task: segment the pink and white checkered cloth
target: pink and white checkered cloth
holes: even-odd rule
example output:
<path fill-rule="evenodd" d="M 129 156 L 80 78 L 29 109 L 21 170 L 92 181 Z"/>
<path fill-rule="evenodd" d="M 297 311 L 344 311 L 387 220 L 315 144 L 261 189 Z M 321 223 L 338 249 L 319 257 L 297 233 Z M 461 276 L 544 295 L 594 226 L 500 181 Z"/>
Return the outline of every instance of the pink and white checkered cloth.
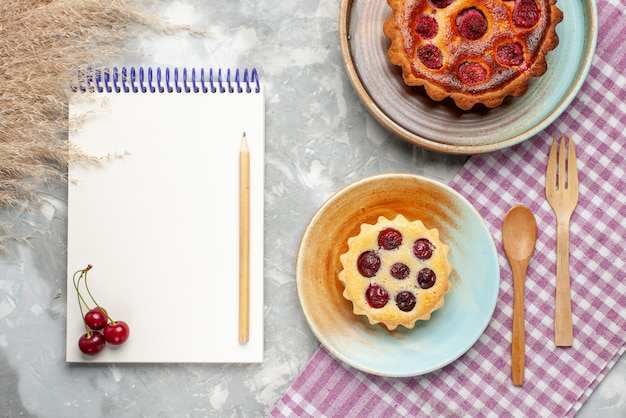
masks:
<path fill-rule="evenodd" d="M 581 91 L 566 112 L 541 134 L 514 147 L 491 154 L 472 156 L 450 185 L 467 197 L 486 221 L 498 248 L 501 271 L 500 296 L 492 319 L 484 334 L 468 352 L 451 364 L 436 372 L 413 378 L 386 378 L 367 374 L 341 363 L 320 347 L 300 375 L 270 413 L 272 417 L 353 417 L 373 416 L 398 417 L 462 416 L 481 417 L 574 416 L 626 348 L 626 43 L 614 41 L 626 30 L 626 13 L 620 1 L 599 1 L 599 35 L 595 58 L 588 78 Z M 544 195 L 545 169 L 551 136 L 573 135 L 577 150 L 580 185 L 579 204 L 571 220 L 570 252 L 571 290 L 575 341 L 572 348 L 554 347 L 553 330 L 556 219 Z M 538 225 L 538 240 L 526 280 L 526 382 L 521 388 L 512 386 L 510 376 L 510 357 L 512 310 L 512 275 L 501 245 L 501 224 L 505 213 L 516 203 L 526 204 L 535 213 Z"/>

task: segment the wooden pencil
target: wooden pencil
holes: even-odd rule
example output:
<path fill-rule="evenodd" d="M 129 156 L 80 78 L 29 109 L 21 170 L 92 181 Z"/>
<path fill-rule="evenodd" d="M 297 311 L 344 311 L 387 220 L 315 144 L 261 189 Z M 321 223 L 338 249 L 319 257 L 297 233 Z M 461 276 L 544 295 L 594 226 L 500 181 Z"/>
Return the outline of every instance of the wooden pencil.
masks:
<path fill-rule="evenodd" d="M 250 252 L 250 154 L 245 131 L 241 140 L 240 155 L 240 188 L 239 192 L 240 214 L 239 273 L 239 342 L 246 343 L 249 339 L 249 274 Z"/>

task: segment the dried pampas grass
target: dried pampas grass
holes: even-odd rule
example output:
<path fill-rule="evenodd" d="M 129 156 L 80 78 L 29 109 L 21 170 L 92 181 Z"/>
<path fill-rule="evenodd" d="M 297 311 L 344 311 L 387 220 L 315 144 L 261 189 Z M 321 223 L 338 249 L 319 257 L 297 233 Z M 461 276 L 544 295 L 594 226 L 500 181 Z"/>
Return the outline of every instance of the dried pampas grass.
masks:
<path fill-rule="evenodd" d="M 128 0 L 0 0 L 0 212 L 28 201 L 36 201 L 36 186 L 65 179 L 69 153 L 67 138 L 68 124 L 67 106 L 70 82 L 78 67 L 88 65 L 101 65 L 121 51 L 120 47 L 144 31 L 154 29 L 165 31 L 171 28 L 141 11 Z M 0 225 L 0 230 L 7 230 L 6 225 Z"/>

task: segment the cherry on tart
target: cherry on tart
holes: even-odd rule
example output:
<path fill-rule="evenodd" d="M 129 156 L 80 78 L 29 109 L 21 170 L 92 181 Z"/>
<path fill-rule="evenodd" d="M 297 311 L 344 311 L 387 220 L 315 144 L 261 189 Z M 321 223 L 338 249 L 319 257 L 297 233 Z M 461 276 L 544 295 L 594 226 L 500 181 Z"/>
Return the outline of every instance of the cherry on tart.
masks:
<path fill-rule="evenodd" d="M 405 264 L 400 262 L 396 263 L 394 263 L 390 268 L 390 275 L 396 279 L 400 280 L 404 280 L 405 279 L 409 276 L 410 272 L 410 268 Z"/>
<path fill-rule="evenodd" d="M 438 32 L 439 28 L 437 21 L 433 16 L 429 15 L 421 15 L 417 20 L 415 26 L 415 30 L 418 35 L 423 39 L 431 39 L 435 37 Z"/>
<path fill-rule="evenodd" d="M 536 25 L 541 20 L 541 12 L 535 0 L 518 0 L 514 2 L 514 7 L 512 16 L 512 20 L 515 26 L 520 28 L 529 29 Z"/>
<path fill-rule="evenodd" d="M 558 45 L 559 41 L 555 28 L 563 18 L 561 10 L 556 7 L 556 0 L 387 0 L 392 12 L 382 29 L 391 42 L 388 51 L 389 62 L 401 68 L 403 81 L 409 86 L 423 86 L 427 95 L 438 102 L 450 96 L 458 108 L 466 110 L 479 103 L 491 108 L 499 106 L 507 96 L 521 96 L 527 91 L 530 80 L 543 75 L 547 69 L 546 55 Z"/>
<path fill-rule="evenodd" d="M 497 59 L 502 65 L 509 66 L 518 66 L 523 63 L 524 57 L 523 46 L 518 42 L 507 42 L 498 46 L 496 55 Z"/>
<path fill-rule="evenodd" d="M 415 294 L 409 291 L 402 291 L 397 294 L 395 299 L 397 307 L 402 311 L 409 312 L 414 309 L 416 303 L 416 299 Z"/>
<path fill-rule="evenodd" d="M 376 309 L 385 307 L 389 300 L 389 295 L 387 291 L 382 287 L 376 284 L 373 284 L 368 287 L 365 293 L 366 300 L 369 306 Z"/>
<path fill-rule="evenodd" d="M 402 234 L 398 231 L 392 228 L 387 228 L 379 233 L 378 238 L 378 243 L 379 247 L 388 250 L 393 250 L 399 247 L 402 243 Z"/>
<path fill-rule="evenodd" d="M 373 277 L 378 271 L 380 267 L 380 259 L 377 254 L 373 251 L 365 251 L 359 255 L 357 262 L 357 266 L 359 273 L 365 277 Z"/>
<path fill-rule="evenodd" d="M 442 51 L 436 46 L 430 44 L 426 44 L 419 47 L 416 54 L 419 61 L 423 66 L 431 70 L 437 70 L 441 68 L 444 61 L 444 57 Z"/>
<path fill-rule="evenodd" d="M 438 229 L 427 229 L 421 221 L 409 221 L 402 215 L 398 215 L 392 220 L 380 216 L 375 224 L 362 224 L 358 235 L 348 239 L 348 251 L 339 257 L 343 268 L 338 277 L 344 286 L 343 296 L 352 302 L 354 314 L 366 316 L 371 324 L 383 324 L 389 331 L 401 326 L 413 328 L 417 320 L 428 320 L 433 312 L 444 305 L 444 295 L 452 288 L 448 278 L 453 268 L 447 258 L 449 247 L 440 241 Z"/>
<path fill-rule="evenodd" d="M 457 29 L 463 38 L 470 40 L 478 40 L 486 34 L 488 27 L 488 23 L 483 12 L 474 7 L 465 9 L 461 10 L 457 15 L 455 22 Z"/>
<path fill-rule="evenodd" d="M 423 260 L 427 260 L 431 258 L 436 247 L 435 247 L 431 241 L 426 238 L 418 238 L 413 244 L 413 253 L 418 259 Z"/>
<path fill-rule="evenodd" d="M 417 277 L 417 282 L 420 288 L 424 289 L 428 289 L 434 286 L 436 282 L 437 278 L 437 274 L 432 270 L 428 268 L 423 268 L 418 272 Z"/>
<path fill-rule="evenodd" d="M 447 7 L 455 1 L 453 0 L 431 0 L 431 3 L 437 8 L 443 8 Z"/>

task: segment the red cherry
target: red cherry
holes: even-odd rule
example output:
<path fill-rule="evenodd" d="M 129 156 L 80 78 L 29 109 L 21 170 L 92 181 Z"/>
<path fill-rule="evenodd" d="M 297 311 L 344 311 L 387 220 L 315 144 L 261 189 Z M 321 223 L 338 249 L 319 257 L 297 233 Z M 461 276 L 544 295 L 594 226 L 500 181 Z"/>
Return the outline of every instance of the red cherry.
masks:
<path fill-rule="evenodd" d="M 364 276 L 369 278 L 375 276 L 379 269 L 381 264 L 379 256 L 372 250 L 361 253 L 357 260 L 357 267 L 360 274 Z"/>
<path fill-rule="evenodd" d="M 407 278 L 408 277 L 410 273 L 410 269 L 406 264 L 399 262 L 395 263 L 391 266 L 390 271 L 391 276 L 399 280 L 403 280 Z"/>
<path fill-rule="evenodd" d="M 431 0 L 432 3 L 435 7 L 440 8 L 444 8 L 448 6 L 454 2 L 454 0 Z"/>
<path fill-rule="evenodd" d="M 124 343 L 128 339 L 129 335 L 129 328 L 127 324 L 123 321 L 117 321 L 112 323 L 107 324 L 104 329 L 104 339 L 109 343 L 113 345 L 119 345 Z"/>
<path fill-rule="evenodd" d="M 430 69 L 438 69 L 442 67 L 444 58 L 442 52 L 439 48 L 434 45 L 430 44 L 426 44 L 418 48 L 417 52 L 417 56 L 424 66 Z"/>
<path fill-rule="evenodd" d="M 459 73 L 459 77 L 463 83 L 471 85 L 481 83 L 486 81 L 488 77 L 488 72 L 486 68 L 481 64 L 477 62 L 465 62 L 460 65 L 458 69 Z"/>
<path fill-rule="evenodd" d="M 536 0 L 520 0 L 516 1 L 512 17 L 513 23 L 518 27 L 526 29 L 531 28 L 540 20 L 541 16 L 541 12 L 535 1 Z"/>
<path fill-rule="evenodd" d="M 420 238 L 414 242 L 413 249 L 414 254 L 417 258 L 422 260 L 426 260 L 431 258 L 435 249 L 435 246 L 428 239 L 424 238 Z"/>
<path fill-rule="evenodd" d="M 105 339 L 100 332 L 94 331 L 96 332 L 85 333 L 79 338 L 78 345 L 81 352 L 87 355 L 95 355 L 99 353 L 104 349 L 106 344 Z"/>
<path fill-rule="evenodd" d="M 424 39 L 430 39 L 436 36 L 438 32 L 438 24 L 436 20 L 433 16 L 429 15 L 421 15 L 417 20 L 415 25 L 415 29 L 418 34 Z"/>
<path fill-rule="evenodd" d="M 467 39 L 472 40 L 476 40 L 482 37 L 487 32 L 488 26 L 487 20 L 482 12 L 475 8 L 469 8 L 461 11 L 457 17 L 455 23 L 460 33 Z"/>
<path fill-rule="evenodd" d="M 424 268 L 419 271 L 417 280 L 419 285 L 422 289 L 428 289 L 434 286 L 437 278 L 435 272 L 428 268 Z"/>
<path fill-rule="evenodd" d="M 387 228 L 379 233 L 378 240 L 378 246 L 386 250 L 392 250 L 398 248 L 402 243 L 402 234 L 398 231 L 392 228 Z"/>
<path fill-rule="evenodd" d="M 409 312 L 415 307 L 416 303 L 416 298 L 414 294 L 408 291 L 401 291 L 396 297 L 396 303 L 399 309 L 404 312 Z"/>
<path fill-rule="evenodd" d="M 389 299 L 389 295 L 387 291 L 383 288 L 376 284 L 372 284 L 367 288 L 365 296 L 368 303 L 372 308 L 380 308 L 384 307 L 387 303 Z"/>
<path fill-rule="evenodd" d="M 103 329 L 106 325 L 108 321 L 106 312 L 103 308 L 99 307 L 95 307 L 86 313 L 84 319 L 87 326 L 93 330 L 99 330 Z"/>
<path fill-rule="evenodd" d="M 497 49 L 497 59 L 502 65 L 511 66 L 517 66 L 523 63 L 524 59 L 523 53 L 523 49 L 522 45 L 518 42 L 512 42 L 508 43 L 501 44 Z"/>

